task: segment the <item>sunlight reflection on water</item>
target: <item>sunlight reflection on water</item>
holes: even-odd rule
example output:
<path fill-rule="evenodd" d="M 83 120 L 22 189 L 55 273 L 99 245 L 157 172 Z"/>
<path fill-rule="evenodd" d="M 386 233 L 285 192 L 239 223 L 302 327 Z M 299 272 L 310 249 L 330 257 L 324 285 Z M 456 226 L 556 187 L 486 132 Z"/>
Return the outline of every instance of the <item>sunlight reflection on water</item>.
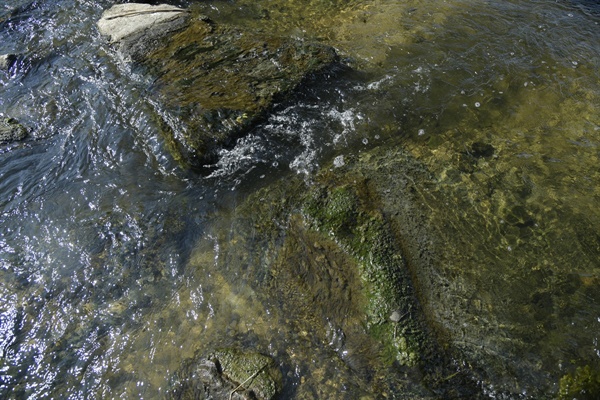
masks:
<path fill-rule="evenodd" d="M 233 209 L 242 196 L 288 172 L 309 177 L 331 158 L 340 169 L 356 155 L 379 146 L 407 145 L 440 178 L 438 183 L 467 205 L 454 211 L 460 220 L 472 213 L 496 213 L 486 230 L 499 248 L 485 250 L 523 263 L 532 247 L 542 259 L 569 209 L 581 220 L 567 235 L 574 242 L 556 242 L 555 247 L 582 249 L 578 258 L 591 273 L 572 282 L 544 277 L 548 287 L 524 301 L 526 311 L 546 321 L 570 310 L 545 309 L 549 296 L 573 289 L 575 305 L 583 303 L 599 272 L 591 260 L 598 248 L 591 228 L 598 220 L 598 99 L 597 16 L 581 3 L 509 2 L 472 7 L 471 1 L 454 1 L 438 4 L 383 2 L 378 10 L 371 2 L 321 4 L 322 17 L 313 18 L 317 4 L 273 9 L 271 30 L 288 33 L 300 16 L 305 17 L 304 35 L 334 44 L 344 59 L 354 66 L 308 85 L 288 101 L 278 105 L 266 121 L 222 153 L 205 178 L 181 171 L 168 153 L 151 115 L 157 108 L 145 91 L 146 79 L 120 63 L 97 32 L 94 23 L 111 1 L 66 0 L 45 2 L 19 1 L 0 7 L 0 53 L 19 54 L 19 61 L 9 72 L 0 72 L 0 115 L 12 116 L 31 128 L 31 140 L 0 149 L 0 396 L 92 398 L 162 396 L 171 375 L 204 339 L 213 344 L 225 332 L 250 331 L 272 338 L 274 350 L 292 335 L 283 325 L 273 334 L 277 313 L 258 303 L 234 255 L 222 252 L 232 228 L 214 220 L 215 209 Z M 246 3 L 208 3 L 215 17 L 236 19 Z M 346 357 L 340 327 L 328 326 L 329 347 Z M 478 154 L 474 142 L 493 144 L 496 158 Z M 191 264 L 212 266 L 206 270 L 190 268 L 191 252 L 209 257 Z M 293 379 L 301 379 L 301 361 L 289 367 Z M 239 24 L 264 24 L 263 20 L 239 17 Z M 591 351 L 600 358 L 596 337 Z"/>

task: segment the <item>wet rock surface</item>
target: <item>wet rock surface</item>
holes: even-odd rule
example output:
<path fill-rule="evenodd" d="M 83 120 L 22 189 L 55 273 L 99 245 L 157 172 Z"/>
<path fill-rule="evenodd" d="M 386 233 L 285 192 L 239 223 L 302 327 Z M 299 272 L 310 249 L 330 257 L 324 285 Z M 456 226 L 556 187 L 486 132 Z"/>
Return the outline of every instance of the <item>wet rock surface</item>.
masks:
<path fill-rule="evenodd" d="M 177 373 L 168 395 L 168 399 L 206 399 L 271 400 L 280 392 L 282 384 L 282 376 L 273 359 L 259 353 L 230 348 L 217 350 L 206 356 L 197 356 L 184 362 L 183 366 Z"/>
<path fill-rule="evenodd" d="M 279 101 L 313 75 L 326 69 L 338 60 L 333 48 L 286 37 L 272 36 L 219 23 L 197 14 L 188 22 L 188 13 L 178 9 L 166 8 L 158 13 L 165 22 L 152 23 L 153 10 L 125 11 L 115 6 L 106 12 L 99 24 L 102 33 L 110 36 L 125 55 L 142 63 L 150 76 L 156 77 L 150 92 L 158 96 L 163 123 L 163 132 L 173 156 L 185 166 L 200 166 L 216 158 L 218 150 L 231 144 L 253 126 Z M 143 18 L 144 22 L 131 28 L 117 28 L 113 26 L 119 19 Z M 179 121 L 173 123 L 173 116 Z M 107 28 L 110 23 L 112 31 Z"/>
<path fill-rule="evenodd" d="M 234 288 L 251 286 L 253 300 L 269 311 L 269 316 L 243 315 L 239 298 L 245 289 L 234 289 L 235 309 L 240 310 L 231 318 L 243 321 L 234 325 L 242 330 L 238 336 L 228 333 L 229 340 L 245 342 L 249 339 L 243 328 L 253 326 L 254 339 L 283 359 L 290 371 L 285 375 L 283 394 L 286 398 L 378 398 L 392 394 L 414 399 L 443 398 L 483 398 L 471 376 L 468 368 L 457 366 L 439 343 L 434 330 L 429 327 L 416 293 L 411 270 L 403 254 L 402 242 L 397 236 L 392 218 L 385 213 L 379 190 L 364 172 L 367 167 L 349 159 L 347 165 L 332 172 L 325 168 L 309 188 L 301 178 L 289 178 L 251 194 L 237 209 L 233 221 L 224 216 L 222 222 L 230 226 L 231 236 L 220 241 L 218 274 L 233 269 L 245 277 L 243 283 L 228 283 Z M 422 170 L 407 156 L 398 160 L 399 171 L 412 174 Z M 205 271 L 210 268 L 209 256 L 195 255 L 190 267 Z M 406 208 L 414 211 L 414 195 L 407 189 L 404 201 Z M 255 320 L 262 320 L 266 326 L 277 326 L 277 333 L 261 331 Z M 269 344 L 261 343 L 268 336 Z"/>
<path fill-rule="evenodd" d="M 585 297 L 595 302 L 598 283 L 594 277 L 554 271 L 551 279 L 541 280 L 535 270 L 522 273 L 518 265 L 491 256 L 483 266 L 473 247 L 486 242 L 480 235 L 486 229 L 478 218 L 469 219 L 444 211 L 443 204 L 455 196 L 448 187 L 437 187 L 434 172 L 403 149 L 371 150 L 358 156 L 346 157 L 343 165 L 332 168 L 325 166 L 310 185 L 296 178 L 275 183 L 252 195 L 237 209 L 229 245 L 221 249 L 225 265 L 244 271 L 260 302 L 270 309 L 281 308 L 278 325 L 286 338 L 299 337 L 286 351 L 288 359 L 306 378 L 292 393 L 295 398 L 328 397 L 345 386 L 352 392 L 375 397 L 394 392 L 413 398 L 488 398 L 489 394 L 515 399 L 524 390 L 538 398 L 554 399 L 560 392 L 569 393 L 585 386 L 594 387 L 598 369 L 593 359 L 582 359 L 583 366 L 566 374 L 558 365 L 563 347 L 585 346 L 587 333 L 576 333 L 571 326 L 554 326 L 549 335 L 535 333 L 537 324 L 552 324 L 556 313 L 571 310 Z M 466 243 L 457 235 L 453 237 L 441 229 L 467 222 L 476 234 Z M 337 372 L 336 380 L 307 360 L 322 358 L 327 350 L 338 356 L 327 358 Z M 407 373 L 420 376 L 420 385 L 406 382 L 401 376 Z M 531 217 L 527 212 L 514 210 L 516 224 Z M 497 289 L 491 290 L 489 281 L 477 275 L 490 268 L 497 268 L 487 273 Z M 498 269 L 511 267 L 512 275 L 501 278 Z M 482 146 L 483 160 L 491 151 L 489 146 Z M 575 313 L 573 319 L 581 322 L 585 316 Z M 287 379 L 286 386 L 299 385 L 292 379 Z"/>
<path fill-rule="evenodd" d="M 0 118 L 0 143 L 8 143 L 18 141 L 25 139 L 28 135 L 27 129 L 16 120 L 12 118 Z"/>

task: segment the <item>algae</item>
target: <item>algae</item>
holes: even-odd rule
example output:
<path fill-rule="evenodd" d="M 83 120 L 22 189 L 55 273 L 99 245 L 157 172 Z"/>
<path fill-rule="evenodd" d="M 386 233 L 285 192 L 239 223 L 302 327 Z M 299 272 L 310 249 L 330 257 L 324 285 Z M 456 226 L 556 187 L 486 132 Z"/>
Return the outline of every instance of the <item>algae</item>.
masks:
<path fill-rule="evenodd" d="M 560 379 L 558 398 L 560 400 L 576 399 L 581 400 L 590 400 L 600 398 L 600 370 L 594 369 L 589 365 L 582 367 L 577 367 L 575 371 L 572 373 L 567 374 Z"/>
<path fill-rule="evenodd" d="M 276 396 L 281 390 L 281 373 L 274 364 L 274 362 L 271 358 L 258 353 L 250 352 L 244 352 L 234 349 L 220 349 L 210 354 L 208 358 L 218 363 L 218 367 L 224 377 L 235 384 L 239 391 L 246 391 L 250 392 L 258 399 L 270 400 Z"/>
<path fill-rule="evenodd" d="M 206 356 L 196 353 L 193 358 L 186 359 L 174 376 L 166 398 L 182 400 L 205 399 L 219 399 L 223 398 L 245 400 L 253 399 L 260 400 L 272 400 L 280 393 L 282 384 L 282 375 L 272 358 L 253 351 L 243 351 L 237 348 L 224 348 L 215 350 Z"/>
<path fill-rule="evenodd" d="M 367 196 L 364 181 L 352 185 L 344 184 L 314 191 L 308 195 L 303 211 L 312 223 L 313 227 L 328 233 L 356 260 L 368 301 L 366 309 L 367 318 L 367 326 L 377 337 L 395 348 L 395 357 L 401 364 L 412 365 L 419 363 L 426 345 L 422 327 L 416 318 L 418 303 L 411 288 L 411 284 L 404 260 L 391 230 L 384 217 L 373 205 L 377 200 Z M 407 317 L 393 323 L 389 317 L 395 312 Z M 358 196 L 362 192 L 363 200 Z"/>
<path fill-rule="evenodd" d="M 215 157 L 218 149 L 230 145 L 261 119 L 274 104 L 302 84 L 306 79 L 332 65 L 338 59 L 332 47 L 276 36 L 271 36 L 218 23 L 202 16 L 196 16 L 187 28 L 166 39 L 164 46 L 148 55 L 144 61 L 153 76 L 157 77 L 151 90 L 159 95 L 166 108 L 183 121 L 186 127 L 173 139 L 182 143 L 175 158 L 186 158 L 199 165 Z"/>
<path fill-rule="evenodd" d="M 28 130 L 21 124 L 13 118 L 0 118 L 0 143 L 5 143 L 23 140 L 28 136 Z"/>

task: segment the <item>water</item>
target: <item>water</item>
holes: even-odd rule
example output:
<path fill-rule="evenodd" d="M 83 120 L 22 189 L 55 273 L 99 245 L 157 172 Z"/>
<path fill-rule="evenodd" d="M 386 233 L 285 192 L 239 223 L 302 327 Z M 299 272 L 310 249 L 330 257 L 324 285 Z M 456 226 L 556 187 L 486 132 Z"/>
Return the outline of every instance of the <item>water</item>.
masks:
<path fill-rule="evenodd" d="M 110 0 L 0 1 L 0 54 L 19 54 L 17 65 L 0 74 L 0 114 L 13 117 L 32 129 L 29 141 L 0 147 L 0 398 L 154 398 L 164 395 L 170 376 L 196 348 L 220 343 L 224 332 L 232 336 L 251 329 L 255 336 L 244 340 L 273 343 L 270 352 L 280 354 L 294 331 L 273 304 L 265 304 L 235 260 L 250 256 L 231 244 L 236 208 L 250 194 L 286 175 L 302 175 L 308 183 L 324 164 L 381 147 L 404 146 L 439 178 L 428 202 L 443 215 L 443 200 L 459 206 L 446 217 L 458 224 L 443 234 L 468 238 L 481 235 L 465 218 L 474 213 L 483 221 L 492 246 L 484 250 L 466 247 L 476 261 L 489 252 L 536 270 L 556 270 L 559 263 L 588 288 L 597 287 L 598 267 L 600 104 L 600 15 L 595 2 L 502 1 L 390 2 L 236 2 L 201 2 L 193 5 L 215 19 L 332 44 L 350 66 L 306 87 L 272 112 L 267 121 L 222 154 L 204 177 L 179 169 L 164 147 L 146 97 L 147 77 L 135 75 L 100 37 L 94 25 Z M 577 292 L 569 309 L 581 310 L 552 319 L 553 324 L 584 323 L 589 333 L 571 332 L 577 343 L 587 341 L 578 357 L 597 362 L 600 309 L 584 292 Z M 330 368 L 317 388 L 327 386 L 325 377 L 346 374 L 323 346 L 314 356 Z M 288 383 L 298 386 L 303 372 L 312 371 L 300 355 L 289 360 Z M 507 270 L 491 270 L 475 281 L 484 299 L 491 281 L 511 279 Z M 494 157 L 476 155 L 478 142 L 492 145 Z M 545 276 L 550 289 L 538 293 L 536 300 L 563 284 Z M 294 335 L 298 354 L 311 348 Z M 359 378 L 346 396 L 365 390 Z M 335 330 L 330 329 L 331 347 L 336 349 Z M 548 311 L 536 309 L 542 325 Z M 539 253 L 539 264 L 527 262 Z"/>

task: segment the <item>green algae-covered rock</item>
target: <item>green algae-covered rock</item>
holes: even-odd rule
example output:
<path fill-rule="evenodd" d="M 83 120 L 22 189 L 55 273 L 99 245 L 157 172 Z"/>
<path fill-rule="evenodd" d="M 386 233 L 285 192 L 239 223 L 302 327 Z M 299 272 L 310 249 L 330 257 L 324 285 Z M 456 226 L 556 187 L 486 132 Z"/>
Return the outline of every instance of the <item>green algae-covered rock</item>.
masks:
<path fill-rule="evenodd" d="M 28 133 L 27 129 L 17 121 L 12 118 L 0 118 L 0 143 L 5 143 L 23 140 L 27 137 Z"/>
<path fill-rule="evenodd" d="M 292 178 L 266 188 L 252 195 L 238 208 L 232 230 L 236 233 L 222 250 L 226 264 L 232 264 L 244 271 L 254 283 L 256 295 L 267 294 L 262 300 L 271 312 L 282 309 L 274 331 L 286 338 L 284 348 L 278 348 L 276 342 L 269 345 L 290 355 L 291 369 L 300 371 L 302 384 L 297 388 L 295 398 L 336 398 L 342 390 L 358 398 L 377 398 L 395 393 L 411 399 L 428 399 L 431 394 L 422 382 L 408 382 L 404 372 L 427 371 L 433 387 L 441 386 L 435 381 L 441 376 L 446 378 L 454 373 L 447 372 L 436 352 L 434 340 L 428 337 L 402 263 L 398 261 L 399 249 L 393 247 L 380 251 L 376 242 L 385 242 L 389 232 L 383 217 L 370 207 L 364 206 L 372 199 L 349 185 L 353 178 L 342 182 L 327 182 L 327 178 L 319 176 L 319 186 L 307 188 L 301 179 Z M 382 232 L 372 240 L 360 235 L 366 243 L 357 251 L 350 248 L 350 237 L 372 219 L 379 221 L 371 227 L 373 233 L 381 226 Z M 370 251 L 390 264 L 368 265 Z M 308 213 L 311 208 L 329 222 L 318 225 Z M 394 313 L 411 309 L 396 319 Z M 316 202 L 321 202 L 330 206 L 321 208 Z M 328 202 L 328 192 L 333 192 L 333 198 Z M 332 234 L 325 225 L 336 231 Z"/>
<path fill-rule="evenodd" d="M 243 31 L 227 25 L 216 23 L 205 18 L 196 17 L 188 28 L 169 38 L 163 47 L 148 55 L 146 61 L 157 78 L 153 89 L 167 108 L 183 121 L 185 126 L 182 132 L 172 138 L 178 145 L 179 157 L 191 160 L 193 164 L 200 164 L 214 157 L 219 148 L 229 145 L 257 122 L 274 104 L 299 85 L 311 74 L 321 71 L 336 61 L 336 54 L 332 48 L 318 44 L 313 44 L 288 38 L 272 37 L 249 31 Z"/>
<path fill-rule="evenodd" d="M 220 349 L 211 354 L 209 358 L 218 364 L 224 378 L 231 382 L 235 385 L 236 392 L 246 392 L 251 393 L 256 398 L 262 400 L 269 400 L 275 397 L 277 393 L 281 390 L 282 382 L 282 378 L 281 373 L 274 363 L 274 360 L 267 356 L 254 352 L 245 352 L 235 349 Z"/>
<path fill-rule="evenodd" d="M 350 384 L 342 372 L 345 364 L 357 374 L 355 391 L 361 393 L 365 370 L 378 384 L 367 388 L 366 395 L 384 396 L 397 390 L 410 398 L 427 398 L 429 389 L 450 397 L 457 393 L 472 398 L 477 398 L 477 391 L 468 377 L 468 370 L 456 367 L 438 342 L 424 315 L 404 252 L 403 244 L 393 224 L 393 219 L 384 213 L 380 193 L 355 165 L 351 168 L 325 169 L 314 177 L 314 182 L 307 187 L 300 179 L 287 179 L 264 189 L 251 196 L 237 211 L 238 218 L 244 218 L 233 228 L 237 234 L 231 241 L 253 255 L 250 261 L 236 259 L 236 263 L 248 273 L 263 277 L 257 289 L 268 293 L 273 302 L 283 309 L 285 326 L 278 328 L 316 343 L 327 341 L 340 352 L 342 365 L 335 365 L 339 388 Z M 423 375 L 423 382 L 410 386 L 398 374 L 408 370 Z M 319 345 L 304 350 L 309 358 L 314 358 Z M 317 389 L 327 398 L 326 384 Z M 410 208 L 414 198 L 406 197 L 406 206 Z M 324 366 L 306 367 L 313 375 L 312 368 L 321 370 Z M 248 247 L 248 243 L 259 244 L 258 248 Z M 331 382 L 324 377 L 320 382 Z M 408 163 L 405 172 L 411 168 Z"/>
<path fill-rule="evenodd" d="M 244 351 L 234 348 L 217 349 L 207 356 L 199 357 L 185 361 L 182 367 L 177 373 L 168 397 L 174 399 L 205 399 L 270 400 L 276 397 L 282 387 L 282 376 L 273 359 L 268 356 L 253 351 Z"/>
<path fill-rule="evenodd" d="M 168 6 L 129 5 L 115 6 L 107 10 L 98 24 L 101 32 L 109 37 L 126 59 L 131 59 L 146 67 L 146 72 L 154 78 L 150 98 L 159 101 L 157 112 L 162 115 L 166 112 L 170 115 L 164 119 L 171 122 L 174 116 L 179 122 L 160 125 L 172 155 L 183 165 L 200 166 L 214 159 L 219 149 L 232 143 L 261 119 L 275 103 L 295 89 L 308 77 L 332 65 L 337 59 L 335 51 L 330 47 L 287 37 L 271 36 L 259 32 L 218 23 L 200 15 L 193 15 L 179 8 Z"/>
<path fill-rule="evenodd" d="M 600 399 L 600 370 L 594 369 L 588 365 L 584 367 L 579 367 L 573 372 L 575 373 L 565 375 L 560 381 L 558 400 L 569 400 L 573 399 L 584 400 Z"/>
<path fill-rule="evenodd" d="M 367 300 L 365 311 L 367 318 L 367 325 L 372 333 L 388 345 L 393 357 L 402 364 L 415 365 L 426 355 L 422 354 L 428 345 L 419 316 L 418 303 L 414 294 L 410 276 L 397 241 L 388 223 L 376 206 L 375 199 L 369 196 L 364 182 L 353 180 L 351 185 L 343 178 L 336 182 L 330 182 L 309 192 L 303 210 L 315 228 L 328 233 L 356 260 Z"/>

